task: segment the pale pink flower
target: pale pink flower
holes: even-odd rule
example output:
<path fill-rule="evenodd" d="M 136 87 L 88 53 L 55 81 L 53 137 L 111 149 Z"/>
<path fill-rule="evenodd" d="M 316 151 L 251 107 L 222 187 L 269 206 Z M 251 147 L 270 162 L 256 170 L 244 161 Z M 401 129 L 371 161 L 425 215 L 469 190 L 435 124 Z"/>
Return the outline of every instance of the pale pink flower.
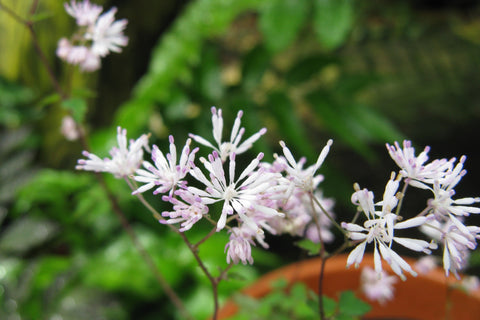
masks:
<path fill-rule="evenodd" d="M 443 266 L 447 276 L 451 271 L 458 279 L 458 271 L 462 270 L 467 264 L 470 250 L 474 250 L 477 244 L 476 239 L 480 238 L 480 228 L 476 226 L 465 226 L 462 221 L 452 216 L 443 222 L 438 221 L 431 215 L 427 217 L 429 221 L 421 227 L 421 231 L 433 239 L 442 244 L 444 248 L 443 257 Z"/>
<path fill-rule="evenodd" d="M 287 179 L 292 182 L 292 186 L 300 188 L 306 192 L 310 192 L 314 190 L 323 179 L 323 175 L 315 175 L 317 170 L 321 167 L 328 153 L 333 142 L 334 141 L 330 139 L 322 150 L 315 164 L 306 168 L 302 168 L 306 161 L 303 157 L 297 162 L 289 149 L 283 141 L 279 141 L 284 155 L 284 158 L 276 156 L 276 160 L 284 165 L 287 175 Z"/>
<path fill-rule="evenodd" d="M 95 23 L 91 31 L 86 33 L 86 39 L 92 40 L 92 45 L 91 49 L 92 53 L 100 57 L 104 57 L 111 52 L 121 52 L 121 47 L 128 45 L 128 38 L 123 33 L 124 30 L 127 24 L 127 20 L 123 19 L 115 21 L 115 17 L 114 16 L 117 10 L 116 8 L 112 8 L 107 12 L 102 14 Z"/>
<path fill-rule="evenodd" d="M 165 156 L 161 150 L 155 145 L 152 148 L 152 158 L 154 165 L 147 161 L 143 161 L 143 167 L 147 170 L 141 169 L 136 170 L 136 173 L 133 179 L 139 182 L 144 183 L 144 185 L 135 190 L 132 194 L 142 193 L 153 188 L 156 188 L 152 194 L 156 194 L 170 192 L 170 196 L 173 193 L 176 187 L 186 186 L 186 181 L 183 180 L 188 173 L 194 166 L 193 162 L 198 148 L 191 151 L 190 148 L 191 140 L 187 139 L 185 146 L 183 148 L 179 159 L 177 159 L 178 155 L 173 136 L 169 136 L 169 153 Z"/>
<path fill-rule="evenodd" d="M 394 285 L 397 281 L 397 277 L 389 275 L 383 270 L 379 273 L 369 267 L 363 267 L 360 280 L 361 286 L 362 291 L 368 299 L 378 302 L 382 304 L 394 298 Z"/>
<path fill-rule="evenodd" d="M 460 283 L 461 288 L 462 288 L 468 292 L 472 292 L 477 291 L 480 287 L 480 281 L 478 277 L 476 276 L 465 276 Z"/>
<path fill-rule="evenodd" d="M 69 40 L 65 38 L 60 39 L 56 52 L 58 57 L 73 65 L 79 65 L 82 71 L 94 71 L 100 68 L 101 64 L 101 58 L 112 52 L 121 52 L 121 47 L 128 45 L 128 39 L 123 33 L 127 23 L 126 19 L 119 20 L 115 21 L 116 8 L 112 8 L 107 12 L 101 14 L 103 7 L 91 4 L 88 0 L 78 3 L 74 0 L 69 4 L 65 4 L 65 8 L 68 14 L 75 18 L 79 29 Z"/>
<path fill-rule="evenodd" d="M 357 224 L 343 222 L 341 225 L 348 233 L 349 239 L 360 242 L 351 252 L 347 259 L 347 267 L 353 264 L 357 267 L 363 258 L 364 252 L 367 244 L 373 243 L 374 247 L 374 253 L 375 269 L 378 274 L 382 271 L 381 257 L 391 266 L 393 271 L 403 279 L 405 278 L 403 270 L 415 276 L 416 273 L 407 262 L 398 255 L 392 248 L 393 241 L 409 249 L 427 254 L 431 253 L 430 249 L 436 248 L 435 244 L 418 239 L 397 237 L 393 234 L 395 230 L 421 226 L 427 221 L 427 217 L 421 216 L 398 222 L 399 217 L 392 212 L 398 202 L 393 200 L 398 186 L 395 182 L 395 176 L 393 173 L 387 185 L 383 200 L 375 205 L 373 203 L 373 194 L 366 189 L 361 190 L 356 186 L 357 190 L 352 197 L 352 201 L 356 204 L 359 204 L 360 209 L 364 212 L 367 219 L 362 226 Z M 376 205 L 381 205 L 383 210 L 379 211 L 375 210 Z"/>
<path fill-rule="evenodd" d="M 471 206 L 468 206 L 480 202 L 480 197 L 468 197 L 455 200 L 451 198 L 455 195 L 455 190 L 453 189 L 458 183 L 462 177 L 466 174 L 466 170 L 463 169 L 463 164 L 466 158 L 463 156 L 453 170 L 449 170 L 443 178 L 434 181 L 433 188 L 430 188 L 434 194 L 434 198 L 428 201 L 428 205 L 432 210 L 432 211 L 437 217 L 442 216 L 446 217 L 452 214 L 458 216 L 469 216 L 471 213 L 476 214 L 480 213 L 480 208 Z"/>
<path fill-rule="evenodd" d="M 227 263 L 230 264 L 232 260 L 233 264 L 237 264 L 241 261 L 244 265 L 248 263 L 253 264 L 253 258 L 251 254 L 251 245 L 255 245 L 249 234 L 245 234 L 243 230 L 234 226 L 230 231 L 230 237 L 228 242 L 225 247 L 225 251 L 227 251 Z"/>
<path fill-rule="evenodd" d="M 428 256 L 424 256 L 418 259 L 414 265 L 414 269 L 418 271 L 418 273 L 422 274 L 426 274 L 433 270 L 437 265 L 437 259 L 435 256 L 429 255 Z"/>
<path fill-rule="evenodd" d="M 235 153 L 231 153 L 229 157 L 228 176 L 228 182 L 223 167 L 223 163 L 218 153 L 215 151 L 208 157 L 208 161 L 203 158 L 200 159 L 209 173 L 209 180 L 198 167 L 193 168 L 190 173 L 193 177 L 206 186 L 205 190 L 189 186 L 187 190 L 201 197 L 207 204 L 223 201 L 223 208 L 216 227 L 218 231 L 224 228 L 226 224 L 227 216 L 236 213 L 241 220 L 252 228 L 262 232 L 253 219 L 249 218 L 246 213 L 249 209 L 263 213 L 267 217 L 284 215 L 273 208 L 262 205 L 259 200 L 261 193 L 266 191 L 270 186 L 271 180 L 276 178 L 275 174 L 267 172 L 261 168 L 257 170 L 260 160 L 264 157 L 262 152 L 254 159 L 250 163 L 243 171 L 237 179 L 235 176 Z"/>
<path fill-rule="evenodd" d="M 80 136 L 80 130 L 77 125 L 74 119 L 70 116 L 64 116 L 62 119 L 61 128 L 61 132 L 64 137 L 69 141 L 73 141 L 77 140 Z"/>
<path fill-rule="evenodd" d="M 427 146 L 418 156 L 415 156 L 415 150 L 412 146 L 410 141 L 404 140 L 403 145 L 403 149 L 396 141 L 392 147 L 392 145 L 386 144 L 387 149 L 391 157 L 400 168 L 401 168 L 400 173 L 403 177 L 407 178 L 406 182 L 416 187 L 425 188 L 424 183 L 432 184 L 434 180 L 440 179 L 444 176 L 446 171 L 452 167 L 452 160 L 449 161 L 445 159 L 435 160 L 427 164 L 424 163 L 428 160 L 428 153 L 431 148 Z"/>
<path fill-rule="evenodd" d="M 94 4 L 91 4 L 89 0 L 85 0 L 79 3 L 78 4 L 75 0 L 71 0 L 70 4 L 64 3 L 66 12 L 71 16 L 76 19 L 77 26 L 89 26 L 94 24 L 103 9 L 102 7 Z"/>
<path fill-rule="evenodd" d="M 223 123 L 222 109 L 217 109 L 213 107 L 211 108 L 212 116 L 213 135 L 216 146 L 201 136 L 190 134 L 189 136 L 197 142 L 214 150 L 218 153 L 222 161 L 225 162 L 231 153 L 239 154 L 243 153 L 252 147 L 253 143 L 259 139 L 262 135 L 266 133 L 266 128 L 263 128 L 259 131 L 241 143 L 240 142 L 246 130 L 241 126 L 241 118 L 243 114 L 243 111 L 239 111 L 233 125 L 230 135 L 230 141 L 222 141 Z"/>
<path fill-rule="evenodd" d="M 174 192 L 175 196 L 182 198 L 180 200 L 171 196 L 163 196 L 162 200 L 173 204 L 173 211 L 166 211 L 162 213 L 162 216 L 171 218 L 167 220 L 162 220 L 159 222 L 170 224 L 181 223 L 181 227 L 178 231 L 183 232 L 188 230 L 205 215 L 209 212 L 208 206 L 204 203 L 200 197 L 194 195 L 184 189 L 180 189 Z"/>
<path fill-rule="evenodd" d="M 84 151 L 83 155 L 89 159 L 79 159 L 76 168 L 78 170 L 83 170 L 99 172 L 108 172 L 112 174 L 117 178 L 125 178 L 133 174 L 139 167 L 143 159 L 143 149 L 149 150 L 148 145 L 148 135 L 143 135 L 136 140 L 131 140 L 127 146 L 126 130 L 119 127 L 117 129 L 117 137 L 118 147 L 113 147 L 110 152 L 111 158 L 106 158 L 102 159 L 90 152 Z"/>

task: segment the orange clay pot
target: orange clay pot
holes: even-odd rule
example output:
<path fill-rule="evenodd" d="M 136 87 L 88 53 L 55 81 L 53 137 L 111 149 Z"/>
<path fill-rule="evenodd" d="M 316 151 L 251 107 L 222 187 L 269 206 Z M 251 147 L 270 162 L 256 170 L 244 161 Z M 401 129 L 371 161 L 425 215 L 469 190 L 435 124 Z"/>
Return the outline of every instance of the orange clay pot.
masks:
<path fill-rule="evenodd" d="M 452 276 L 446 277 L 443 269 L 437 268 L 424 275 L 420 274 L 416 277 L 408 276 L 406 281 L 399 280 L 394 286 L 395 290 L 394 299 L 383 304 L 373 303 L 360 293 L 360 276 L 362 267 L 367 266 L 374 267 L 373 256 L 366 254 L 358 270 L 353 267 L 346 269 L 346 255 L 340 255 L 329 259 L 326 264 L 324 277 L 323 292 L 328 296 L 336 299 L 341 291 L 348 290 L 353 290 L 364 300 L 372 306 L 372 310 L 366 315 L 364 319 L 400 319 L 439 320 L 443 319 L 456 320 L 480 319 L 480 289 L 474 292 L 468 293 L 453 287 L 459 282 Z M 318 280 L 321 261 L 318 257 L 289 265 L 264 275 L 253 284 L 242 291 L 246 295 L 257 298 L 261 298 L 270 292 L 270 284 L 281 278 L 285 279 L 292 283 L 300 281 L 316 292 L 318 292 Z M 237 307 L 232 301 L 228 301 L 219 311 L 219 319 L 226 319 L 236 313 Z M 412 259 L 405 259 L 412 266 L 416 262 Z M 392 274 L 391 268 L 385 270 Z M 384 269 L 388 265 L 383 261 Z"/>

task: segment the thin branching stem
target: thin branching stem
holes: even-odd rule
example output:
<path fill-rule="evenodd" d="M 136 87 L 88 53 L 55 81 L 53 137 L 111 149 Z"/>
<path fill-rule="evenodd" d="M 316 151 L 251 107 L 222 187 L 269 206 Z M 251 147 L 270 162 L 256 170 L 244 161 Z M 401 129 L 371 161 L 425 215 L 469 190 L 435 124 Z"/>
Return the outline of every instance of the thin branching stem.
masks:
<path fill-rule="evenodd" d="M 199 243 L 194 244 L 189 240 L 185 234 L 173 226 L 169 224 L 167 224 L 172 230 L 180 236 L 187 246 L 191 252 L 198 264 L 202 271 L 208 279 L 211 284 L 214 303 L 214 310 L 212 319 L 216 320 L 218 316 L 219 303 L 218 294 L 218 286 L 221 280 L 225 279 L 225 274 L 231 266 L 230 264 L 218 277 L 214 277 L 208 269 L 203 261 L 199 255 L 198 246 L 205 241 L 215 233 L 216 227 L 209 232 Z M 152 206 L 151 206 L 141 193 L 137 193 L 136 196 L 140 201 L 152 214 L 157 220 L 163 221 L 166 219 Z M 132 191 L 137 189 L 133 182 L 126 179 Z"/>

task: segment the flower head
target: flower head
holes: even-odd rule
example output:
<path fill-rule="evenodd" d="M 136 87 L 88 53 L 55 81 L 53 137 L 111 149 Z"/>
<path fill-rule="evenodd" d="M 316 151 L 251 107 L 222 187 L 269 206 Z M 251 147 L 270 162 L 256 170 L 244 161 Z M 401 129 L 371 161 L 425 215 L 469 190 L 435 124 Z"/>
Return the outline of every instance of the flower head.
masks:
<path fill-rule="evenodd" d="M 400 173 L 403 177 L 407 178 L 407 182 L 422 188 L 422 183 L 433 183 L 434 180 L 441 179 L 447 170 L 451 168 L 452 164 L 452 160 L 449 161 L 445 159 L 435 160 L 427 164 L 424 163 L 428 160 L 428 153 L 431 148 L 427 146 L 418 156 L 415 156 L 415 150 L 412 146 L 410 141 L 404 140 L 403 145 L 403 149 L 396 141 L 392 147 L 392 145 L 386 144 L 387 149 L 391 157 L 401 169 Z"/>
<path fill-rule="evenodd" d="M 305 162 L 304 157 L 297 162 L 291 152 L 283 141 L 280 141 L 284 156 L 284 158 L 276 156 L 277 161 L 283 164 L 287 173 L 287 179 L 291 181 L 292 185 L 301 189 L 307 192 L 312 192 L 323 179 L 323 175 L 315 175 L 316 171 L 320 168 L 329 152 L 330 148 L 334 141 L 330 139 L 322 150 L 315 164 L 304 169 L 303 166 Z"/>
<path fill-rule="evenodd" d="M 361 289 L 368 299 L 379 302 L 380 304 L 384 304 L 385 302 L 394 299 L 394 285 L 397 281 L 397 277 L 388 275 L 383 269 L 380 273 L 378 273 L 370 267 L 363 267 L 360 280 L 361 284 Z"/>
<path fill-rule="evenodd" d="M 90 152 L 84 151 L 83 155 L 89 159 L 80 159 L 75 169 L 99 172 L 108 172 L 112 174 L 117 178 L 125 178 L 133 174 L 139 167 L 143 159 L 143 149 L 149 150 L 148 145 L 148 135 L 143 135 L 136 140 L 131 140 L 129 144 L 127 145 L 126 129 L 119 127 L 117 129 L 117 137 L 118 147 L 113 147 L 110 152 L 111 158 L 106 158 L 102 159 Z"/>
<path fill-rule="evenodd" d="M 353 264 L 357 266 L 362 261 L 365 249 L 367 244 L 373 243 L 374 247 L 375 272 L 380 273 L 382 269 L 381 257 L 391 266 L 393 271 L 403 279 L 405 279 L 403 272 L 404 271 L 416 276 L 416 272 L 392 249 L 392 244 L 395 242 L 409 249 L 430 254 L 430 249 L 436 248 L 435 243 L 429 243 L 423 240 L 417 239 L 398 237 L 393 234 L 395 230 L 421 226 L 426 223 L 427 217 L 420 216 L 399 222 L 399 216 L 392 212 L 396 205 L 396 201 L 392 200 L 398 187 L 395 183 L 395 175 L 392 175 L 387 185 L 383 200 L 375 205 L 373 202 L 373 194 L 366 189 L 360 190 L 358 186 L 356 191 L 352 197 L 352 200 L 359 204 L 367 219 L 362 226 L 352 223 L 342 223 L 342 227 L 347 231 L 350 239 L 359 243 L 351 252 L 347 259 L 347 267 Z M 375 210 L 375 206 L 383 206 L 381 211 Z"/>
<path fill-rule="evenodd" d="M 253 264 L 253 259 L 251 253 L 251 246 L 255 243 L 251 240 L 251 236 L 247 233 L 247 234 L 240 228 L 235 227 L 230 230 L 230 238 L 228 242 L 225 247 L 225 251 L 227 251 L 227 262 L 229 265 L 231 261 L 237 265 L 240 261 L 244 264 L 248 263 Z"/>
<path fill-rule="evenodd" d="M 252 136 L 241 143 L 240 142 L 246 130 L 241 126 L 241 118 L 243 115 L 243 111 L 239 111 L 235 120 L 231 132 L 229 141 L 222 141 L 223 125 L 222 109 L 211 108 L 212 116 L 213 135 L 216 145 L 216 146 L 200 136 L 192 134 L 190 134 L 190 137 L 199 143 L 215 150 L 219 155 L 221 160 L 225 162 L 230 154 L 234 153 L 238 155 L 251 148 L 254 142 L 258 140 L 262 135 L 266 133 L 266 129 L 263 128 Z"/>
<path fill-rule="evenodd" d="M 218 153 L 215 151 L 209 155 L 208 160 L 201 158 L 204 166 L 209 173 L 209 180 L 198 167 L 193 168 L 190 172 L 193 177 L 206 186 L 205 191 L 195 187 L 188 187 L 189 191 L 203 198 L 206 203 L 211 203 L 223 201 L 223 208 L 217 224 L 217 230 L 223 229 L 226 224 L 227 216 L 236 213 L 242 221 L 249 225 L 258 232 L 262 232 L 254 220 L 250 218 L 246 215 L 247 211 L 252 210 L 257 211 L 267 216 L 284 216 L 276 210 L 265 206 L 260 203 L 260 194 L 266 191 L 270 186 L 270 181 L 275 178 L 275 174 L 266 172 L 262 168 L 256 170 L 259 165 L 260 161 L 263 157 L 263 153 L 261 153 L 254 159 L 250 163 L 243 171 L 237 179 L 235 176 L 236 162 L 234 153 L 229 155 L 228 180 L 226 179 L 223 163 Z"/>
<path fill-rule="evenodd" d="M 86 38 L 92 40 L 91 53 L 100 57 L 104 57 L 111 52 L 121 52 L 121 47 L 128 45 L 128 38 L 123 33 L 124 30 L 127 24 L 127 20 L 123 19 L 115 21 L 115 17 L 114 16 L 117 10 L 116 8 L 113 8 L 100 16 L 94 25 L 91 31 L 86 34 Z"/>
<path fill-rule="evenodd" d="M 155 144 L 152 148 L 152 158 L 154 165 L 146 161 L 143 162 L 143 167 L 147 170 L 141 169 L 136 170 L 136 175 L 134 176 L 134 180 L 145 184 L 137 189 L 132 194 L 142 193 L 155 187 L 154 195 L 155 194 L 170 192 L 171 195 L 177 186 L 186 186 L 186 182 L 183 180 L 188 173 L 194 166 L 193 161 L 198 148 L 191 151 L 190 148 L 191 140 L 188 139 L 182 151 L 178 164 L 177 163 L 177 152 L 173 136 L 169 136 L 170 145 L 169 150 L 170 152 L 165 156 L 159 148 Z"/>
<path fill-rule="evenodd" d="M 76 34 L 72 35 L 71 40 L 65 38 L 61 38 L 58 43 L 57 52 L 58 57 L 73 65 L 79 65 L 82 71 L 94 71 L 100 68 L 101 62 L 101 58 L 112 52 L 121 52 L 121 47 L 126 46 L 128 42 L 128 38 L 123 33 L 127 23 L 127 19 L 123 19 L 115 21 L 116 8 L 112 8 L 107 12 L 101 14 L 103 7 L 92 4 L 87 0 L 78 3 L 74 0 L 69 4 L 65 4 L 65 9 L 67 13 L 76 19 L 76 23 L 80 27 Z"/>
<path fill-rule="evenodd" d="M 89 0 L 85 0 L 79 3 L 78 4 L 75 0 L 71 0 L 70 4 L 65 3 L 64 6 L 67 13 L 71 16 L 76 19 L 77 26 L 89 26 L 94 24 L 99 16 L 103 9 L 102 6 L 94 5 L 96 4 L 91 4 Z"/>
<path fill-rule="evenodd" d="M 172 224 L 181 223 L 181 227 L 178 231 L 183 232 L 189 230 L 197 222 L 209 211 L 208 207 L 201 198 L 192 194 L 186 190 L 180 189 L 175 192 L 175 196 L 180 197 L 181 199 L 171 196 L 163 196 L 162 200 L 173 204 L 173 211 L 168 212 L 166 211 L 162 213 L 162 216 L 171 218 L 167 220 L 161 220 L 162 223 Z"/>

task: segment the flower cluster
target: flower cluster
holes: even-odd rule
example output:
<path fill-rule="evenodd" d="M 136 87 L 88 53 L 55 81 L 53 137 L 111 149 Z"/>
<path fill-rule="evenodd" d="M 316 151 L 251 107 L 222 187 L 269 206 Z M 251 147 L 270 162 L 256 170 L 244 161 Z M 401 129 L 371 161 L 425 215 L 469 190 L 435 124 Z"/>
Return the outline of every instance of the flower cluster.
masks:
<path fill-rule="evenodd" d="M 444 248 L 443 263 L 446 274 L 450 272 L 457 274 L 467 261 L 469 250 L 473 250 L 480 235 L 480 227 L 464 225 L 464 218 L 471 214 L 480 213 L 480 208 L 471 205 L 480 202 L 480 198 L 466 198 L 454 199 L 454 188 L 466 172 L 463 168 L 465 157 L 461 157 L 458 162 L 454 159 L 440 159 L 427 163 L 429 147 L 416 157 L 410 141 L 403 142 L 403 149 L 397 142 L 392 146 L 387 144 L 387 150 L 401 170 L 392 173 L 387 183 L 381 201 L 374 202 L 374 193 L 355 184 L 351 200 L 359 209 L 352 222 L 338 224 L 334 221 L 333 200 L 323 196 L 320 186 L 325 177 L 318 173 L 328 154 L 333 142 L 329 139 L 314 164 L 307 166 L 305 157 L 297 161 L 284 141 L 280 141 L 282 155 L 274 154 L 272 163 L 264 161 L 264 154 L 260 152 L 253 159 L 236 162 L 265 132 L 264 128 L 242 142 L 245 130 L 241 125 L 242 110 L 237 115 L 227 141 L 223 139 L 224 122 L 221 109 L 211 108 L 214 143 L 201 136 L 190 134 L 179 154 L 173 137 L 169 136 L 169 151 L 166 155 L 154 144 L 151 150 L 151 162 L 143 160 L 143 150 L 150 150 L 147 144 L 148 138 L 145 134 L 127 147 L 126 130 L 118 128 L 118 147 L 111 151 L 112 158 L 102 159 L 88 152 L 83 153 L 87 158 L 78 161 L 77 169 L 109 172 L 120 178 L 129 178 L 141 185 L 134 187 L 132 194 L 137 195 L 150 190 L 172 206 L 172 210 L 161 213 L 160 223 L 175 225 L 179 224 L 178 230 L 185 233 L 201 220 L 211 223 L 217 233 L 225 229 L 230 236 L 225 248 L 227 263 L 253 263 L 251 246 L 259 244 L 266 249 L 265 232 L 273 234 L 288 234 L 322 244 L 332 241 L 334 237 L 330 229 L 334 224 L 349 240 L 345 245 L 355 247 L 348 256 L 347 265 L 359 265 L 363 258 L 367 245 L 373 245 L 374 271 L 380 279 L 383 273 L 382 261 L 386 262 L 400 278 L 405 279 L 405 272 L 415 276 L 416 272 L 395 250 L 394 246 L 399 245 L 411 250 L 429 255 L 439 244 Z M 423 211 L 410 217 L 401 217 L 400 212 L 408 187 L 429 190 L 432 195 Z M 427 240 L 401 236 L 402 229 L 418 228 L 428 236 Z M 210 149 L 208 156 L 195 158 L 200 147 L 191 148 L 192 141 Z M 372 295 L 389 299 L 391 295 L 390 291 L 378 293 L 377 284 L 373 284 Z M 211 210 L 213 204 L 220 205 L 218 212 Z M 238 163 L 246 163 L 245 167 L 237 169 Z M 357 222 L 360 217 L 364 222 Z"/>
<path fill-rule="evenodd" d="M 80 66 L 81 70 L 90 72 L 99 69 L 101 64 L 101 58 L 106 56 L 111 52 L 121 52 L 121 47 L 126 46 L 128 42 L 128 38 L 122 33 L 127 24 L 127 19 L 115 20 L 116 8 L 112 8 L 108 11 L 102 14 L 103 9 L 102 7 L 91 3 L 87 0 L 77 3 L 76 0 L 71 0 L 70 4 L 65 3 L 65 9 L 67 13 L 75 19 L 78 26 L 78 30 L 70 39 L 62 38 L 58 41 L 57 56 L 71 64 Z"/>
<path fill-rule="evenodd" d="M 353 264 L 358 265 L 362 258 L 367 244 L 373 243 L 374 249 L 375 269 L 378 274 L 382 271 L 381 260 L 385 260 L 400 277 L 404 280 L 404 271 L 416 276 L 416 272 L 392 248 L 393 243 L 399 244 L 409 249 L 430 254 L 431 249 L 436 249 L 438 243 L 443 246 L 443 266 L 447 275 L 451 272 L 458 276 L 458 271 L 466 265 L 469 251 L 476 248 L 476 239 L 480 238 L 480 228 L 476 226 L 466 226 L 463 219 L 473 213 L 480 213 L 480 208 L 469 205 L 480 202 L 480 198 L 469 198 L 453 199 L 455 193 L 454 188 L 467 172 L 462 168 L 466 158 L 462 156 L 458 162 L 453 158 L 449 160 L 445 159 L 437 159 L 427 163 L 429 148 L 428 146 L 417 157 L 410 141 L 404 141 L 403 148 L 397 143 L 393 145 L 386 144 L 388 152 L 400 169 L 398 174 L 393 173 L 386 186 L 382 201 L 375 203 L 373 193 L 356 185 L 356 190 L 352 197 L 352 202 L 359 207 L 359 211 L 363 213 L 366 220 L 362 225 L 351 223 L 342 223 L 342 227 L 347 231 L 350 239 L 358 244 L 348 257 L 347 266 Z M 426 208 L 417 215 L 405 220 L 396 209 L 405 196 L 408 186 L 432 191 L 432 197 L 428 199 Z M 419 239 L 396 237 L 395 230 L 417 227 L 431 238 L 430 242 Z M 402 191 L 398 192 L 401 180 L 405 183 Z"/>

